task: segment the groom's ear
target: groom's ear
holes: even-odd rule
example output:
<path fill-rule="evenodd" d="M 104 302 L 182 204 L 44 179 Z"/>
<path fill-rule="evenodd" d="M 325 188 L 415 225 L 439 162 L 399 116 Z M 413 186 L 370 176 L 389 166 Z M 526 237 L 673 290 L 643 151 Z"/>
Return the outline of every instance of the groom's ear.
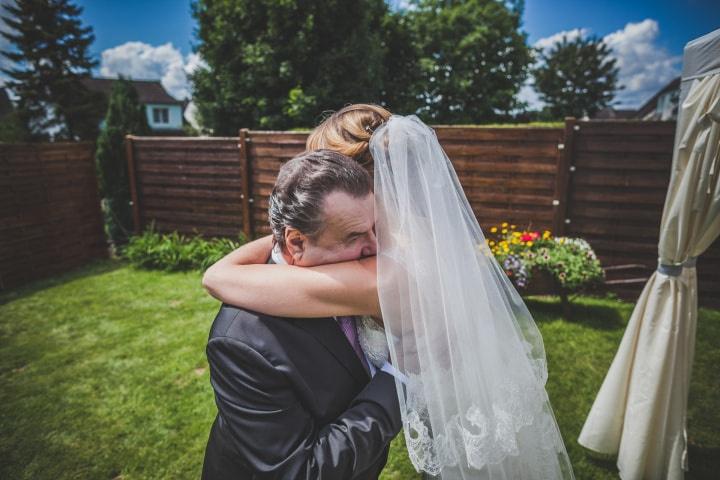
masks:
<path fill-rule="evenodd" d="M 307 237 L 298 230 L 291 228 L 286 228 L 285 235 L 285 244 L 288 252 L 292 258 L 293 263 L 297 263 L 301 260 L 307 245 Z"/>

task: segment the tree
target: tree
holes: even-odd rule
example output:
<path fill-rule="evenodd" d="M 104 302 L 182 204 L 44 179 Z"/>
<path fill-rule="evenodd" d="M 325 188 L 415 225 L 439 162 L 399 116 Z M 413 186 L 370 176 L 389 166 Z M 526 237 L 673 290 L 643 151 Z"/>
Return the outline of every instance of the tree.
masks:
<path fill-rule="evenodd" d="M 27 142 L 32 139 L 25 125 L 17 112 L 14 111 L 0 117 L 0 142 L 10 143 Z"/>
<path fill-rule="evenodd" d="M 0 32 L 14 47 L 13 51 L 2 51 L 3 55 L 16 64 L 16 68 L 2 69 L 10 78 L 6 85 L 17 97 L 17 110 L 19 118 L 26 125 L 34 139 L 45 139 L 49 133 L 60 139 L 96 139 L 97 125 L 102 114 L 100 110 L 102 103 L 101 94 L 88 91 L 81 82 L 82 78 L 90 75 L 91 69 L 99 63 L 90 57 L 88 50 L 94 39 L 91 27 L 83 27 L 79 18 L 82 10 L 67 0 L 16 0 L 14 4 L 3 5 L 5 15 L 1 18 L 12 31 Z"/>
<path fill-rule="evenodd" d="M 129 237 L 133 226 L 129 178 L 124 142 L 126 134 L 147 135 L 150 131 L 144 109 L 140 103 L 135 89 L 129 81 L 121 77 L 113 83 L 103 127 L 97 141 L 96 158 L 96 169 L 99 181 L 99 187 L 108 238 L 116 245 L 124 244 Z"/>
<path fill-rule="evenodd" d="M 416 0 L 407 12 L 420 51 L 421 79 L 423 103 L 420 113 L 426 120 L 438 123 L 475 123 L 502 119 L 520 106 L 515 98 L 528 74 L 527 68 L 532 59 L 531 51 L 526 43 L 527 34 L 520 31 L 523 6 L 523 1 L 505 3 L 494 0 Z"/>
<path fill-rule="evenodd" d="M 577 37 L 570 42 L 565 35 L 562 40 L 554 45 L 546 54 L 540 51 L 539 66 L 533 69 L 534 83 L 541 100 L 548 104 L 547 108 L 554 119 L 561 119 L 567 116 L 581 117 L 585 115 L 592 116 L 601 109 L 611 104 L 616 91 L 625 87 L 617 88 L 617 78 L 619 69 L 615 67 L 616 59 L 610 58 L 611 51 L 607 45 L 595 36 L 588 38 Z"/>
<path fill-rule="evenodd" d="M 235 135 L 240 127 L 272 129 L 313 126 L 322 110 L 339 108 L 348 103 L 381 101 L 383 66 L 382 23 L 388 8 L 383 0 L 319 0 L 296 2 L 277 2 L 269 0 L 197 0 L 192 3 L 192 12 L 198 23 L 197 37 L 200 43 L 194 48 L 208 65 L 192 74 L 193 95 L 201 125 L 217 135 Z"/>
<path fill-rule="evenodd" d="M 389 12 L 384 16 L 381 31 L 383 38 L 381 42 L 383 49 L 383 64 L 381 96 L 381 104 L 385 106 L 391 111 L 400 114 L 418 114 L 423 104 L 423 89 L 420 65 L 420 51 L 414 37 L 410 19 L 404 10 L 396 12 Z"/>

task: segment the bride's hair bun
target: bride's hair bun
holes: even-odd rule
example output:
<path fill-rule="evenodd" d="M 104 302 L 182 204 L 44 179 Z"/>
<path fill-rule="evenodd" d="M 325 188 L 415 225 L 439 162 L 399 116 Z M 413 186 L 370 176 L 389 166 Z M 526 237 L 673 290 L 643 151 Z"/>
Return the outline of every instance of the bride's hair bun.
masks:
<path fill-rule="evenodd" d="M 326 117 L 310 134 L 306 143 L 306 150 L 330 149 L 351 157 L 363 165 L 369 164 L 372 160 L 369 150 L 369 141 L 372 134 L 376 129 L 390 118 L 391 114 L 387 109 L 375 104 L 353 104 L 342 108 Z"/>

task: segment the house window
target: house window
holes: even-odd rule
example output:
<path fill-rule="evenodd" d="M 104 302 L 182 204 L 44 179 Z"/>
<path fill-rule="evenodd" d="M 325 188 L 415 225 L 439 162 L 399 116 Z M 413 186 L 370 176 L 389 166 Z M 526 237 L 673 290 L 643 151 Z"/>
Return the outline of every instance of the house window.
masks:
<path fill-rule="evenodd" d="M 169 108 L 153 108 L 153 122 L 157 124 L 169 124 Z"/>

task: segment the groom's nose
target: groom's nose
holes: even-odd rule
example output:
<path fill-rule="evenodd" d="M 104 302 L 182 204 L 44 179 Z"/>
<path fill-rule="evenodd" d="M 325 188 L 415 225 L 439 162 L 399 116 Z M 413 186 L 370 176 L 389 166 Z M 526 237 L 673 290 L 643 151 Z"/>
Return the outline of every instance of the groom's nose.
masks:
<path fill-rule="evenodd" d="M 362 248 L 361 253 L 362 257 L 364 257 L 376 255 L 377 251 L 377 240 L 375 235 L 374 228 L 369 234 L 367 244 Z"/>

